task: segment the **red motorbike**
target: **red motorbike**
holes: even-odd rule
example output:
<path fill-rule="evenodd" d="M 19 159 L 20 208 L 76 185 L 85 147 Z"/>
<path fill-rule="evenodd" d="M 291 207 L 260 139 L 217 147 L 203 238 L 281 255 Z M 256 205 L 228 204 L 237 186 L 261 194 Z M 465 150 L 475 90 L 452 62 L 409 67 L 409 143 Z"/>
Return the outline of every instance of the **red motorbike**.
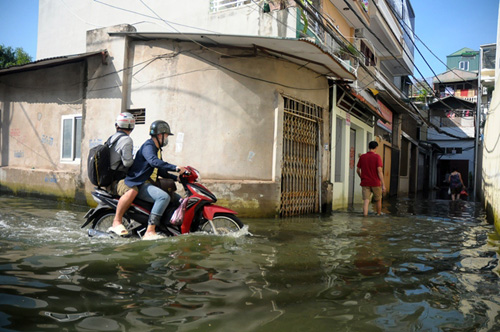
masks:
<path fill-rule="evenodd" d="M 179 180 L 183 187 L 186 194 L 183 198 L 174 192 L 171 196 L 171 201 L 161 218 L 161 223 L 156 229 L 157 233 L 172 236 L 199 231 L 216 234 L 225 234 L 238 231 L 243 227 L 243 223 L 236 216 L 237 212 L 214 204 L 217 200 L 214 194 L 199 182 L 200 176 L 199 172 L 191 166 L 186 166 L 186 172 L 179 176 Z M 96 188 L 92 193 L 93 198 L 99 205 L 95 208 L 90 209 L 84 217 L 85 221 L 81 227 L 83 228 L 90 224 L 89 236 L 114 237 L 118 235 L 106 232 L 112 224 L 119 198 L 100 188 Z M 142 237 L 146 230 L 151 209 L 153 204 L 137 198 L 124 215 L 122 222 L 130 235 Z"/>

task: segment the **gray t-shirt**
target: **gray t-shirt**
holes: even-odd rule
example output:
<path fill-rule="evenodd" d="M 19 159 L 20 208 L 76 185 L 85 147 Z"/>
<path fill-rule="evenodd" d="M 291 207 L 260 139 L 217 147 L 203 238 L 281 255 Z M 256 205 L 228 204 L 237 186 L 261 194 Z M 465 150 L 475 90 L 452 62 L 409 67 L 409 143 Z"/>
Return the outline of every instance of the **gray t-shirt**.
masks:
<path fill-rule="evenodd" d="M 121 171 L 127 171 L 129 167 L 133 164 L 133 140 L 127 135 L 123 135 L 118 133 L 113 134 L 109 142 L 114 142 L 117 136 L 121 135 L 118 140 L 113 147 L 110 152 L 110 165 L 111 169 Z"/>

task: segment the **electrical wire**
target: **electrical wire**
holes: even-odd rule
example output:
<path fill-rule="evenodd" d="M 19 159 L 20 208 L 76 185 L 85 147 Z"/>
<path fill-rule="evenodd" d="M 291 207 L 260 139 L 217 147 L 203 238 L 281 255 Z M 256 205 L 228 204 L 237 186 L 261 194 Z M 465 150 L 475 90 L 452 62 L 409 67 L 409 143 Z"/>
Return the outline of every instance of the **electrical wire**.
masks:
<path fill-rule="evenodd" d="M 352 6 L 347 0 L 344 0 L 344 2 L 358 19 L 364 26 L 373 36 L 385 49 L 391 56 L 393 58 L 404 68 L 405 66 L 381 40 L 373 31 L 362 19 Z M 410 60 L 412 64 L 421 76 L 423 81 L 424 81 L 428 84 L 423 75 L 419 69 L 415 64 L 413 60 L 413 56 L 408 53 L 408 52 L 402 43 L 397 37 L 392 29 L 390 29 L 391 32 L 396 39 L 399 45 L 400 45 L 404 52 Z M 385 17 L 376 3 L 377 2 L 371 2 L 373 3 L 387 25 L 390 26 Z M 446 103 L 442 101 L 436 92 L 435 97 L 442 103 L 446 106 L 449 107 Z M 416 80 L 415 76 L 412 73 L 410 76 Z M 429 86 L 430 90 L 433 90 L 433 88 Z"/>
<path fill-rule="evenodd" d="M 418 52 L 422 58 L 431 70 L 433 72 L 434 76 L 440 84 L 444 84 L 439 78 L 420 51 L 416 44 L 413 40 L 413 38 L 410 38 L 415 48 Z M 392 29 L 390 30 L 408 57 L 411 58 L 399 39 L 397 37 Z M 390 25 L 375 1 L 373 3 L 380 14 L 383 18 L 386 24 Z M 421 75 L 424 82 L 428 85 L 429 89 L 433 90 L 433 88 L 431 87 L 418 69 L 413 60 L 411 60 L 413 65 Z M 451 107 L 444 102 L 440 97 L 436 91 L 435 96 L 442 104 L 451 109 Z M 406 30 L 405 25 L 408 26 L 404 20 L 400 19 L 403 24 L 402 26 L 404 31 L 407 35 L 411 34 Z M 398 16 L 391 4 L 389 3 L 389 7 L 394 15 L 398 18 Z M 463 78 L 457 75 L 463 82 L 468 83 Z M 457 100 L 465 106 L 468 105 L 463 104 L 461 100 Z M 417 81 L 419 80 L 414 79 Z"/>
<path fill-rule="evenodd" d="M 131 13 L 148 18 L 164 21 L 163 19 L 152 16 L 135 11 L 121 7 L 112 5 L 99 0 L 93 0 L 93 1 L 112 8 Z M 174 22 L 169 22 L 170 24 L 188 28 L 195 30 L 198 30 L 213 33 L 218 33 L 218 32 L 210 30 L 178 23 Z M 130 25 L 132 25 L 146 22 L 148 21 L 141 21 L 143 22 L 138 22 Z"/>
<path fill-rule="evenodd" d="M 353 8 L 350 3 L 346 0 L 343 1 L 348 7 L 356 16 L 358 19 L 365 27 L 379 42 L 399 64 L 403 66 L 403 64 L 395 56 L 385 45 L 376 34 L 373 33 L 373 32 L 362 19 Z M 409 106 L 412 107 L 420 119 L 424 121 L 428 125 L 433 126 L 420 112 L 416 106 L 412 103 L 409 103 Z M 397 103 L 405 109 L 408 107 L 403 106 L 396 97 L 392 96 L 392 94 L 389 94 Z M 377 77 L 371 76 L 377 79 L 378 83 L 385 87 L 388 92 L 389 91 L 383 82 L 376 78 Z M 368 73 L 368 74 L 373 75 L 366 67 L 361 61 L 360 63 L 362 66 Z M 294 0 L 299 6 L 302 5 L 299 0 Z M 459 138 L 457 136 L 449 134 L 450 137 Z M 419 71 L 422 77 L 424 76 Z M 441 129 L 435 128 L 439 131 Z M 412 112 L 408 112 L 411 114 Z M 313 6 L 310 7 L 314 8 Z"/>
<path fill-rule="evenodd" d="M 98 0 L 93 1 L 118 9 L 134 13 L 140 15 L 160 20 L 166 24 L 171 28 L 176 31 L 182 34 L 183 33 L 178 30 L 171 24 L 176 24 L 182 26 L 189 27 L 194 29 L 205 30 L 200 28 L 179 24 L 167 21 L 162 18 L 151 8 L 147 5 L 144 1 L 140 0 L 143 5 L 156 15 L 155 17 L 129 10 L 119 7 L 108 4 Z M 237 74 L 248 78 L 262 81 L 267 83 L 274 84 L 285 87 L 290 88 L 305 90 L 319 90 L 317 89 L 306 89 L 293 87 L 276 82 L 271 81 L 258 78 L 238 72 L 215 63 L 211 62 L 212 65 L 214 65 Z M 98 77 L 92 78 L 87 81 L 89 81 L 97 79 L 120 72 L 121 71 L 129 69 L 136 66 L 141 64 L 136 64 L 136 65 L 114 72 L 105 74 Z M 329 33 L 332 37 L 337 43 L 345 45 L 346 44 L 339 40 L 337 35 L 333 34 L 325 29 L 325 32 Z M 381 83 L 376 77 L 372 76 L 373 79 L 369 84 L 374 81 L 378 81 L 382 85 L 384 85 L 382 81 Z M 348 39 L 341 35 L 349 45 L 354 46 Z M 206 49 L 213 51 L 213 50 L 192 40 L 194 42 Z M 279 22 L 279 23 L 284 24 L 284 23 L 271 15 L 271 17 Z M 157 60 L 159 58 L 152 58 L 146 66 L 153 61 Z M 252 2 L 260 8 L 262 8 L 259 4 L 252 0 Z M 391 53 L 391 54 L 399 63 L 399 60 Z M 399 101 L 391 95 L 397 103 Z M 219 52 L 215 52 L 219 54 L 228 55 Z M 350 7 L 346 0 L 343 1 Z M 309 16 L 314 19 L 314 14 Z M 406 108 L 403 104 L 399 106 Z M 379 39 L 380 43 L 385 46 Z M 296 3 L 300 6 L 297 0 Z M 371 73 L 366 69 L 368 73 Z M 378 7 L 376 8 L 380 11 Z M 321 12 L 322 17 L 324 17 Z M 209 31 L 208 29 L 204 31 Z M 205 61 L 210 61 L 205 59 Z M 389 91 L 387 88 L 386 86 L 387 91 Z M 297 32 L 297 30 L 294 31 Z"/>
<path fill-rule="evenodd" d="M 450 71 L 452 71 L 452 69 L 445 63 L 427 46 L 419 37 L 416 33 L 413 33 L 413 36 L 420 41 L 421 44 L 440 62 Z M 394 8 L 392 7 L 391 3 L 387 3 L 390 5 L 388 6 L 396 17 L 398 17 L 398 14 L 396 13 Z M 403 20 L 401 20 L 403 24 L 403 28 L 407 27 L 411 31 L 413 31 L 411 27 Z M 421 54 L 422 57 L 426 63 L 432 71 L 435 77 L 436 76 L 437 76 L 428 63 L 423 55 Z M 455 72 L 453 72 L 455 76 L 456 76 L 466 82 L 466 80 Z M 416 43 L 414 43 L 414 44 L 417 49 Z"/>

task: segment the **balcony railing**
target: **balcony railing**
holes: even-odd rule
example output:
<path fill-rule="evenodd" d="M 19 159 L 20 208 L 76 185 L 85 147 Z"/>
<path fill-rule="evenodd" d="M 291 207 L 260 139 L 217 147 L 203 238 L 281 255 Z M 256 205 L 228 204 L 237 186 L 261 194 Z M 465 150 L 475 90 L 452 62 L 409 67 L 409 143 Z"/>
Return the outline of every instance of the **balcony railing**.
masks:
<path fill-rule="evenodd" d="M 250 4 L 252 0 L 210 0 L 210 11 L 213 12 L 217 12 L 222 10 L 234 8 L 239 7 Z"/>

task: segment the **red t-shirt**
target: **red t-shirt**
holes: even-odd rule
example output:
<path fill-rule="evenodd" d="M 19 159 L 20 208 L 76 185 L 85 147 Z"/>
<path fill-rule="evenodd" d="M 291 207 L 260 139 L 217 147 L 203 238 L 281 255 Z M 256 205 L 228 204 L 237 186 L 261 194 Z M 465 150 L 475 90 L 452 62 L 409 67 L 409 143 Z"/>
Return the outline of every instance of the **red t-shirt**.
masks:
<path fill-rule="evenodd" d="M 378 176 L 378 172 L 377 167 L 383 167 L 382 161 L 379 155 L 371 151 L 370 151 L 360 156 L 357 167 L 361 169 L 361 186 L 376 187 L 381 186 L 381 182 Z"/>

